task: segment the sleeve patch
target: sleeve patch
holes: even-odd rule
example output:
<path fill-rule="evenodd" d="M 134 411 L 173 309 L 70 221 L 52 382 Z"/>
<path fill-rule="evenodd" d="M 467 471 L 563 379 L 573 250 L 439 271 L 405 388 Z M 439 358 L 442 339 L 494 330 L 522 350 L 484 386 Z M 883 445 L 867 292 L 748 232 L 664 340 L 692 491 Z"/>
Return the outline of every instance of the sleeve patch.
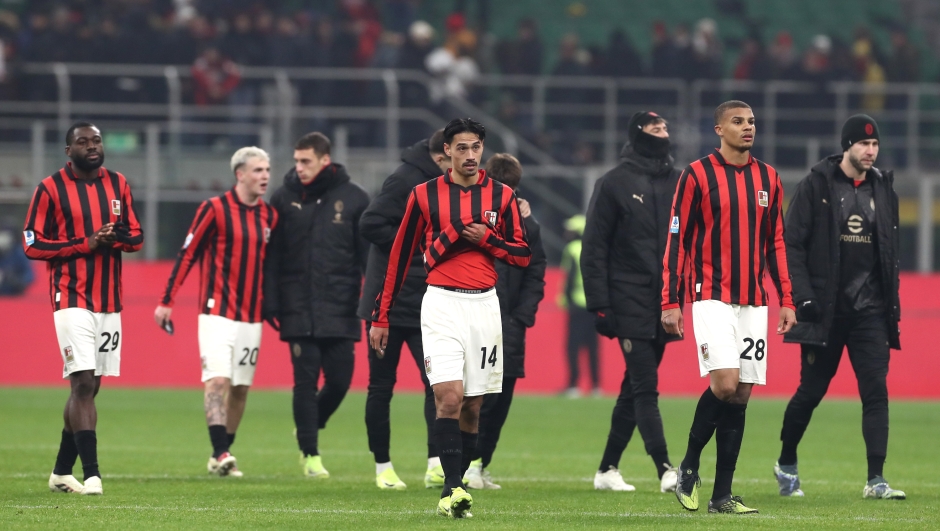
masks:
<path fill-rule="evenodd" d="M 34 231 L 28 230 L 24 232 L 24 238 L 26 246 L 30 246 L 34 244 L 35 242 L 35 235 Z"/>
<path fill-rule="evenodd" d="M 678 233 L 679 231 L 679 220 L 678 216 L 674 216 L 672 219 L 669 229 L 670 233 Z"/>

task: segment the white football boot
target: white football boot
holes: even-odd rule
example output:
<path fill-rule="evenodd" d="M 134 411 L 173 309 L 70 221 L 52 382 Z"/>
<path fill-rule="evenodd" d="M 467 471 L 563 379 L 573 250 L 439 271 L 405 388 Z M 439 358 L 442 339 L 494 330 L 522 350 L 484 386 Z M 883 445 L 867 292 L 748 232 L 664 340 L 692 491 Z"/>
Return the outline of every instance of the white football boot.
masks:
<path fill-rule="evenodd" d="M 101 478 L 97 476 L 94 476 L 89 478 L 85 481 L 84 486 L 81 492 L 82 495 L 102 495 L 103 493 Z"/>
<path fill-rule="evenodd" d="M 607 490 L 631 492 L 636 490 L 634 486 L 624 482 L 621 474 L 617 468 L 610 466 L 608 471 L 605 472 L 597 471 L 594 478 L 594 486 L 595 490 Z"/>
<path fill-rule="evenodd" d="M 51 492 L 74 493 L 81 493 L 84 487 L 73 475 L 57 475 L 53 472 L 50 476 L 48 484 Z"/>
<path fill-rule="evenodd" d="M 678 480 L 678 471 L 676 467 L 672 467 L 664 464 L 667 468 L 661 479 L 661 493 L 675 492 Z"/>

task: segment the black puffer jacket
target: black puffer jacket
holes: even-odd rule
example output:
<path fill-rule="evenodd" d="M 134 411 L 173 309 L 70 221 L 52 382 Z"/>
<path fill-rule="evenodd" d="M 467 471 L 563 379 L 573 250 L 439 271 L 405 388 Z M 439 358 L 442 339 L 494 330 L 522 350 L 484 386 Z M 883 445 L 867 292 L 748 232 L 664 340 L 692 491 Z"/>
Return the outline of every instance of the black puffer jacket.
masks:
<path fill-rule="evenodd" d="M 427 138 L 404 150 L 401 156 L 403 163 L 384 182 L 381 190 L 364 212 L 360 221 L 360 230 L 363 237 L 372 244 L 369 251 L 365 284 L 357 313 L 360 318 L 369 320 L 375 308 L 375 301 L 382 288 L 388 266 L 389 254 L 406 209 L 408 198 L 413 188 L 418 185 L 441 175 L 442 171 L 431 157 Z M 427 287 L 425 270 L 421 251 L 416 247 L 407 276 L 388 317 L 390 326 L 412 327 L 419 328 L 421 303 Z"/>
<path fill-rule="evenodd" d="M 500 260 L 496 261 L 495 266 L 498 276 L 496 291 L 499 299 L 503 333 L 504 377 L 525 378 L 524 363 L 526 329 L 534 326 L 538 305 L 544 297 L 544 279 L 547 263 L 546 255 L 540 237 L 540 226 L 533 216 L 523 219 L 532 256 L 529 265 L 524 268 L 510 265 Z"/>
<path fill-rule="evenodd" d="M 652 159 L 639 155 L 627 144 L 621 154 L 622 162 L 598 180 L 591 200 L 583 239 L 580 263 L 588 311 L 610 310 L 614 316 L 616 336 L 620 338 L 653 339 L 664 334 L 660 323 L 663 261 L 668 233 L 669 217 L 680 171 L 674 168 L 671 155 L 664 159 Z M 679 336 L 669 336 L 665 340 L 677 340 Z"/>
<path fill-rule="evenodd" d="M 360 339 L 362 326 L 356 315 L 368 244 L 360 235 L 359 220 L 369 201 L 368 195 L 359 185 L 352 183 L 344 167 L 333 163 L 321 171 L 314 181 L 304 187 L 293 169 L 285 176 L 284 185 L 274 192 L 270 204 L 279 212 L 279 221 L 271 237 L 265 262 L 264 281 L 264 315 L 278 317 L 281 326 L 280 335 L 282 340 L 306 337 Z"/>
<path fill-rule="evenodd" d="M 834 170 L 842 160 L 842 154 L 829 156 L 813 167 L 809 175 L 799 183 L 790 201 L 785 220 L 785 235 L 788 267 L 791 277 L 794 302 L 799 306 L 801 302 L 812 299 L 817 302 L 821 315 L 818 323 L 800 322 L 783 338 L 785 342 L 819 345 L 826 345 L 836 308 L 837 296 L 840 285 L 840 234 L 839 209 L 831 207 L 842 201 L 833 187 Z M 893 188 L 893 172 L 884 172 L 873 167 L 869 172 L 875 209 L 878 254 L 890 347 L 900 349 L 898 324 L 900 319 L 899 282 L 899 222 L 898 197 Z"/>

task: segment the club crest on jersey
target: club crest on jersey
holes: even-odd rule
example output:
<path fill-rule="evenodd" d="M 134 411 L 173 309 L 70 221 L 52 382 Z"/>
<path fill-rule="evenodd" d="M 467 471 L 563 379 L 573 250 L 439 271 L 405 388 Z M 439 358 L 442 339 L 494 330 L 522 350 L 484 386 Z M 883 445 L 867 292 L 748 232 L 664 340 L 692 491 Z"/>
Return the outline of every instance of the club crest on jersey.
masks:
<path fill-rule="evenodd" d="M 271 229 L 267 227 L 266 226 L 263 230 L 263 234 L 264 242 L 268 244 L 270 237 L 271 233 Z"/>
<path fill-rule="evenodd" d="M 702 359 L 707 361 L 709 358 L 708 346 L 707 343 L 703 343 L 705 344 L 700 345 L 700 349 L 702 357 Z"/>
<path fill-rule="evenodd" d="M 121 214 L 121 201 L 118 199 L 114 199 L 112 200 L 111 201 L 111 208 L 112 214 L 116 216 L 120 216 Z"/>
<path fill-rule="evenodd" d="M 769 195 L 767 191 L 760 190 L 757 192 L 758 196 L 758 202 L 759 206 L 764 207 L 769 207 Z"/>
<path fill-rule="evenodd" d="M 35 243 L 35 235 L 34 231 L 28 230 L 24 232 L 24 239 L 26 246 L 30 246 Z"/>
<path fill-rule="evenodd" d="M 486 220 L 491 226 L 495 227 L 497 222 L 497 211 L 488 210 L 484 212 L 484 216 Z"/>
<path fill-rule="evenodd" d="M 678 233 L 679 231 L 679 220 L 678 216 L 674 216 L 672 219 L 669 230 L 672 233 Z"/>

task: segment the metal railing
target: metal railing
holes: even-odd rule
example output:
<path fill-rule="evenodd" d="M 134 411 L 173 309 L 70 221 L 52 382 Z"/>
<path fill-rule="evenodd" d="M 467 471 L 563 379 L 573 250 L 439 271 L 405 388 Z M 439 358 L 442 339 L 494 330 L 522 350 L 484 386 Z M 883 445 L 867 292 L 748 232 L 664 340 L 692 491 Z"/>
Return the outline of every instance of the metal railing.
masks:
<path fill-rule="evenodd" d="M 885 100 L 878 111 L 867 111 L 881 123 L 884 163 L 900 169 L 898 183 L 907 195 L 919 197 L 917 268 L 923 272 L 933 270 L 933 176 L 921 175 L 922 160 L 940 160 L 940 84 L 803 83 L 784 81 L 697 80 L 691 83 L 673 79 L 481 75 L 475 89 L 483 94 L 484 106 L 453 98 L 446 101 L 448 110 L 481 118 L 504 150 L 523 156 L 527 178 L 523 187 L 561 217 L 584 210 L 595 180 L 617 162 L 619 149 L 627 139 L 626 123 L 634 111 L 651 108 L 668 119 L 679 165 L 696 159 L 717 143 L 711 132 L 711 111 L 717 103 L 735 96 L 750 102 L 758 118 L 758 156 L 797 175 L 838 145 L 841 124 L 870 98 Z M 402 84 L 414 84 L 428 90 L 433 78 L 419 71 L 380 69 L 241 67 L 241 77 L 264 88 L 257 104 L 204 106 L 185 103 L 186 82 L 192 77 L 188 66 L 32 63 L 23 66 L 23 73 L 35 78 L 51 77 L 56 87 L 55 98 L 48 101 L 0 101 L 1 128 L 30 131 L 30 175 L 35 181 L 46 175 L 47 131 L 54 128 L 61 136 L 76 116 L 93 116 L 113 127 L 138 132 L 144 139 L 146 202 L 199 198 L 205 194 L 193 193 L 167 181 L 167 176 L 176 175 L 189 134 L 254 135 L 260 146 L 282 157 L 289 152 L 299 125 L 303 120 L 366 121 L 375 138 L 372 148 L 355 150 L 339 140 L 338 149 L 370 164 L 373 186 L 399 163 L 403 124 L 414 121 L 434 130 L 446 121 L 428 101 L 402 105 Z M 84 76 L 117 78 L 123 76 L 159 81 L 165 90 L 165 101 L 153 103 L 75 102 L 75 79 Z M 298 103 L 304 85 L 337 82 L 367 83 L 374 98 L 346 105 Z M 582 165 L 563 164 L 544 138 L 560 143 L 583 142 L 599 147 L 600 160 Z M 557 179 L 581 182 L 579 197 L 557 190 Z M 510 96 L 517 114 L 508 116 L 492 103 Z M 560 231 L 549 227 L 546 244 L 560 249 Z M 8 191 L 0 191 L 0 199 L 14 200 Z"/>

